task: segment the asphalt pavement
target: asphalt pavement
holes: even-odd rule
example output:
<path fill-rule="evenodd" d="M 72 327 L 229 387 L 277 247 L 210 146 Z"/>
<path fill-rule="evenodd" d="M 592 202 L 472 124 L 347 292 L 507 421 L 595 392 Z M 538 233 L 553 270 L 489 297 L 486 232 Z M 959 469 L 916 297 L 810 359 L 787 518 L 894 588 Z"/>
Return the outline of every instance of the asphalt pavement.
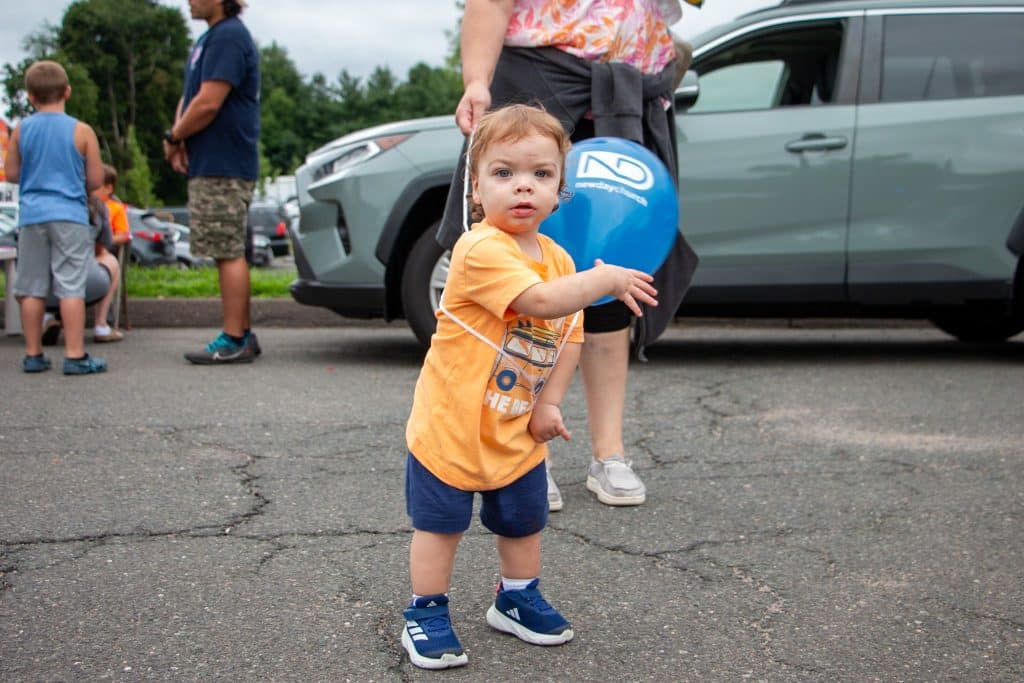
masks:
<path fill-rule="evenodd" d="M 493 539 L 475 520 L 459 551 L 451 595 L 454 622 L 471 661 L 462 669 L 435 674 L 412 668 L 399 643 L 402 608 L 408 600 L 407 555 L 410 530 L 403 503 L 404 426 L 422 354 L 405 325 L 261 328 L 264 356 L 251 366 L 189 367 L 180 354 L 209 340 L 213 328 L 132 329 L 121 344 L 88 347 L 111 363 L 106 376 L 22 375 L 20 338 L 0 338 L 0 678 L 4 681 L 144 680 L 229 681 L 782 681 L 1021 681 L 1024 667 L 1024 337 L 998 347 L 964 346 L 929 328 L 732 327 L 682 323 L 649 350 L 649 362 L 632 367 L 626 423 L 628 455 L 648 485 L 648 502 L 639 508 L 605 508 L 585 488 L 586 414 L 578 381 L 563 406 L 575 438 L 553 446 L 553 469 L 566 501 L 545 532 L 542 588 L 574 625 L 576 638 L 567 645 L 542 649 L 489 629 L 484 619 L 498 577 Z"/>

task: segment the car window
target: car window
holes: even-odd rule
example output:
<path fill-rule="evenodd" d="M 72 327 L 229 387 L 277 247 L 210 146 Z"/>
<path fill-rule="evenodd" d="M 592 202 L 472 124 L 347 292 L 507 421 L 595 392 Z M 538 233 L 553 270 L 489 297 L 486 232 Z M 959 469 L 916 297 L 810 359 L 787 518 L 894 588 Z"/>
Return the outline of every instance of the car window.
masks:
<path fill-rule="evenodd" d="M 250 222 L 256 225 L 271 226 L 275 226 L 280 220 L 278 207 L 251 207 L 249 213 Z"/>
<path fill-rule="evenodd" d="M 881 102 L 895 102 L 1015 95 L 1024 94 L 1024 13 L 987 14 L 899 15 L 886 17 L 884 27 Z"/>
<path fill-rule="evenodd" d="M 832 102 L 835 96 L 838 70 L 844 32 L 844 22 L 838 20 L 818 23 L 803 22 L 797 27 L 775 28 L 738 39 L 717 50 L 711 55 L 701 57 L 693 66 L 700 76 L 700 94 L 697 102 L 687 113 L 696 114 L 729 111 L 750 111 L 792 106 L 818 106 Z"/>
<path fill-rule="evenodd" d="M 786 64 L 778 59 L 773 61 L 755 62 L 727 66 L 700 77 L 700 95 L 696 104 L 687 111 L 690 113 L 704 113 L 726 111 L 743 111 L 773 108 L 776 104 L 786 72 Z"/>

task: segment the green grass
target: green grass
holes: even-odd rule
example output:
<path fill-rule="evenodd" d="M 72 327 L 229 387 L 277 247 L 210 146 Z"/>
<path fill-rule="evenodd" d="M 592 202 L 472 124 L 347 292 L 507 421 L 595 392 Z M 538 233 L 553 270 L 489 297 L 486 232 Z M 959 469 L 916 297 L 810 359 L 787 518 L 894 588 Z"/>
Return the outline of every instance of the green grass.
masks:
<path fill-rule="evenodd" d="M 182 270 L 172 266 L 158 267 L 130 267 L 127 276 L 127 290 L 129 298 L 183 297 L 188 298 L 217 297 L 219 293 L 217 271 L 214 267 L 204 267 Z M 288 285 L 296 278 L 296 271 L 292 269 L 264 269 L 250 268 L 252 296 L 258 298 L 286 298 L 290 296 Z M 0 270 L 0 291 L 5 291 L 6 283 L 2 270 Z"/>

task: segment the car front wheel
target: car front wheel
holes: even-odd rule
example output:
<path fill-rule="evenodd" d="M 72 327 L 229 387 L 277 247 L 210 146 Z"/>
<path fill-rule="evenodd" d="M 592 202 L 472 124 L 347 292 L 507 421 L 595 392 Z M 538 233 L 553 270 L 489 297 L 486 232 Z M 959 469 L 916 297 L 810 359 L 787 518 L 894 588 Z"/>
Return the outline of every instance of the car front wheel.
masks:
<path fill-rule="evenodd" d="M 960 341 L 970 343 L 1000 343 L 1014 336 L 1024 330 L 1024 316 L 1016 315 L 993 316 L 991 313 L 987 315 L 969 312 L 934 316 L 930 321 L 941 330 L 955 337 Z"/>
<path fill-rule="evenodd" d="M 402 304 L 405 316 L 416 337 L 424 347 L 428 346 L 436 325 L 435 313 L 439 306 L 450 264 L 450 252 L 439 245 L 435 238 L 439 222 L 430 225 L 414 244 L 406 263 L 402 279 L 401 292 Z"/>

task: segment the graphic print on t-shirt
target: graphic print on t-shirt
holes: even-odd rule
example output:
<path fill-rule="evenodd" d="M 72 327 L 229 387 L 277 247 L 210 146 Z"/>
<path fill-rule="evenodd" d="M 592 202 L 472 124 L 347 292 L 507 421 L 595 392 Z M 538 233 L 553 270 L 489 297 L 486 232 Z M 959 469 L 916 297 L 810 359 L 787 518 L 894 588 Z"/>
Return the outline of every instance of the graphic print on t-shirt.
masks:
<path fill-rule="evenodd" d="M 538 326 L 528 319 L 519 319 L 509 322 L 500 351 L 496 355 L 489 383 L 498 390 L 487 390 L 484 403 L 504 414 L 521 415 L 531 410 L 534 402 L 543 389 L 546 380 L 555 364 L 560 348 L 560 333 L 564 318 L 549 321 L 550 325 Z"/>

